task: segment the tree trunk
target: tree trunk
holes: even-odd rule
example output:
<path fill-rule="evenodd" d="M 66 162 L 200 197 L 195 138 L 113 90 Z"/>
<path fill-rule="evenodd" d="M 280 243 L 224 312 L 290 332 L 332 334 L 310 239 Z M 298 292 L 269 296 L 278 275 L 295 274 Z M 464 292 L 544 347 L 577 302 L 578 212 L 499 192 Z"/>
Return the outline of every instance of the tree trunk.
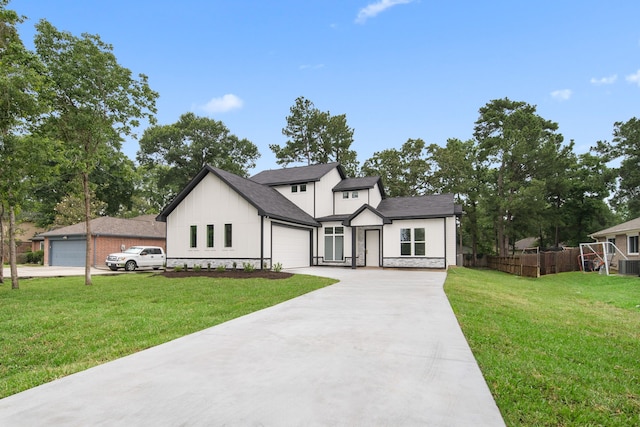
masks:
<path fill-rule="evenodd" d="M 92 286 L 91 272 L 92 250 L 92 236 L 90 226 L 91 214 L 90 210 L 91 206 L 89 182 L 89 175 L 86 171 L 82 173 L 83 185 L 85 208 L 86 239 L 86 247 L 85 270 L 85 286 Z"/>
<path fill-rule="evenodd" d="M 4 244 L 5 240 L 4 235 L 3 219 L 4 211 L 4 205 L 0 204 L 0 284 L 4 283 L 4 272 L 3 274 L 4 266 Z"/>
<path fill-rule="evenodd" d="M 19 289 L 19 285 L 17 267 L 16 247 L 15 242 L 15 211 L 13 206 L 9 206 L 9 247 L 10 265 L 11 275 L 12 289 Z"/>

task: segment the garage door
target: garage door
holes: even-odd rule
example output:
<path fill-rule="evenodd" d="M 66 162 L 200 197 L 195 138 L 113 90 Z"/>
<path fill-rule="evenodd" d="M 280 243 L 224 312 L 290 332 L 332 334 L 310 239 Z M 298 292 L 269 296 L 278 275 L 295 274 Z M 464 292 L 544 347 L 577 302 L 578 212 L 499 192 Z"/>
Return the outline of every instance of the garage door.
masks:
<path fill-rule="evenodd" d="M 281 263 L 284 268 L 306 267 L 310 266 L 310 238 L 311 232 L 307 229 L 303 229 L 281 226 L 272 224 L 272 264 Z"/>
<path fill-rule="evenodd" d="M 86 249 L 86 240 L 58 240 L 54 241 L 51 241 L 50 256 L 50 265 L 55 266 L 67 266 L 82 267 L 85 265 Z"/>

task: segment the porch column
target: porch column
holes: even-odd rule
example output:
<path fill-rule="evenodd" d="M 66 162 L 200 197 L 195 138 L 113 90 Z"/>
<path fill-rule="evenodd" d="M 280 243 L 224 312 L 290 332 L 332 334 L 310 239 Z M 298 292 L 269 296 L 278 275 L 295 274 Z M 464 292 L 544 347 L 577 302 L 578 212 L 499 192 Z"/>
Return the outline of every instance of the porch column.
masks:
<path fill-rule="evenodd" d="M 357 242 L 357 228 L 352 226 L 351 230 L 352 256 L 351 268 L 354 269 L 356 268 Z"/>

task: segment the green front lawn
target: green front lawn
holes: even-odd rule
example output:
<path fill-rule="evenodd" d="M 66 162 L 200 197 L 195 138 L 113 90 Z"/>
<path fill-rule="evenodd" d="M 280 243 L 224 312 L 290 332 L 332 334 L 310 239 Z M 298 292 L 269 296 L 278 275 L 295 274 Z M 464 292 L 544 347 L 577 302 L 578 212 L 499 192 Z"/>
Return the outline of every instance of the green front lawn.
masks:
<path fill-rule="evenodd" d="M 445 290 L 470 345 L 507 424 L 513 426 L 623 426 L 640 425 L 640 278 L 575 272 L 544 276 L 538 279 L 528 279 L 492 271 L 459 268 L 450 270 L 445 286 Z"/>
<path fill-rule="evenodd" d="M 300 275 L 282 280 L 254 279 L 216 279 L 200 277 L 178 279 L 149 274 L 129 274 L 113 276 L 93 276 L 93 286 L 84 286 L 84 277 L 21 280 L 19 290 L 11 290 L 8 282 L 0 286 L 0 398 L 7 396 L 70 374 L 174 339 L 270 306 L 331 284 L 336 280 Z"/>

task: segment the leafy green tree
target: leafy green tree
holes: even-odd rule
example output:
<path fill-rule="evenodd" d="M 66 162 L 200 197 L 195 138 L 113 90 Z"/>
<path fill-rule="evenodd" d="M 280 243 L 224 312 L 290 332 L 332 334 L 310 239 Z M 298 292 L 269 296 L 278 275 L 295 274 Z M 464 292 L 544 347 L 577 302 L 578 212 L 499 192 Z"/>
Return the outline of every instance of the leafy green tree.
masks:
<path fill-rule="evenodd" d="M 231 133 L 224 123 L 210 118 L 197 116 L 192 113 L 185 113 L 174 124 L 153 126 L 146 129 L 140 141 L 140 149 L 137 154 L 138 163 L 158 178 L 158 189 L 170 200 L 207 164 L 217 167 L 242 176 L 247 176 L 249 169 L 255 167 L 255 162 L 260 155 L 256 146 L 247 139 L 241 139 Z"/>
<path fill-rule="evenodd" d="M 474 126 L 474 137 L 478 141 L 479 159 L 495 172 L 489 175 L 493 187 L 491 204 L 495 207 L 494 216 L 498 253 L 502 256 L 509 254 L 509 242 L 536 232 L 546 206 L 545 182 L 539 171 L 545 161 L 539 158 L 539 150 L 546 150 L 548 146 L 558 147 L 562 140 L 562 136 L 556 133 L 558 125 L 537 115 L 535 107 L 523 102 L 512 101 L 505 98 L 491 101 L 479 110 L 480 115 Z"/>
<path fill-rule="evenodd" d="M 386 149 L 376 153 L 364 162 L 361 173 L 368 176 L 381 176 L 388 196 L 397 197 L 423 195 L 433 189 L 429 178 L 432 168 L 432 162 L 429 157 L 426 144 L 422 139 L 410 139 L 402 145 L 401 150 L 393 149 Z"/>
<path fill-rule="evenodd" d="M 22 136 L 43 111 L 38 99 L 38 92 L 42 83 L 42 67 L 36 56 L 25 48 L 17 31 L 17 25 L 25 19 L 19 16 L 13 11 L 6 8 L 9 0 L 0 0 L 0 177 L 0 212 L 8 211 L 9 221 L 9 252 L 12 287 L 16 290 L 19 286 L 17 274 L 15 243 L 16 215 L 22 204 L 30 184 L 29 177 L 39 171 L 38 154 L 42 152 L 32 145 L 33 140 Z M 0 241 L 0 261 L 4 260 L 3 241 Z M 4 280 L 2 272 L 0 272 L 0 284 Z M 2 215 L 0 215 L 0 228 L 2 228 Z"/>
<path fill-rule="evenodd" d="M 124 135 L 135 136 L 132 131 L 140 124 L 139 120 L 144 119 L 154 123 L 155 103 L 158 94 L 149 88 L 147 76 L 140 74 L 136 80 L 130 70 L 121 66 L 113 53 L 113 47 L 103 42 L 98 35 L 84 34 L 77 37 L 68 32 L 58 30 L 46 20 L 42 20 L 36 25 L 37 33 L 35 39 L 36 52 L 45 66 L 45 76 L 47 80 L 44 96 L 53 111 L 43 125 L 46 134 L 66 143 L 65 154 L 77 167 L 77 172 L 82 181 L 87 239 L 85 267 L 85 285 L 91 285 L 91 268 L 92 250 L 90 221 L 91 217 L 91 192 L 90 177 L 103 155 L 111 153 L 110 149 L 119 150 Z"/>
<path fill-rule="evenodd" d="M 447 140 L 446 146 L 442 147 L 433 143 L 427 148 L 435 165 L 431 180 L 435 192 L 443 193 L 453 193 L 458 201 L 463 207 L 464 214 L 461 219 L 460 241 L 464 243 L 462 229 L 468 237 L 468 243 L 472 249 L 472 264 L 474 266 L 479 253 L 485 253 L 488 248 L 479 248 L 482 242 L 487 240 L 486 236 L 490 235 L 489 230 L 481 226 L 482 211 L 480 205 L 483 196 L 486 192 L 486 182 L 487 178 L 486 169 L 478 160 L 478 148 L 474 140 L 463 141 L 453 138 Z"/>
<path fill-rule="evenodd" d="M 345 113 L 334 117 L 328 112 L 323 112 L 316 108 L 312 102 L 302 97 L 298 97 L 290 110 L 290 115 L 286 118 L 287 124 L 282 130 L 282 134 L 288 138 L 284 148 L 277 144 L 270 144 L 270 149 L 274 152 L 278 164 L 286 166 L 291 163 L 300 163 L 315 164 L 335 162 L 340 162 L 348 173 L 355 175 L 358 168 L 357 155 L 355 151 L 350 149 L 353 139 L 354 130 L 348 127 Z"/>
<path fill-rule="evenodd" d="M 596 150 L 602 154 L 607 161 L 620 160 L 619 166 L 615 169 L 619 177 L 619 186 L 613 198 L 613 204 L 618 211 L 624 213 L 625 219 L 629 220 L 640 216 L 640 166 L 640 124 L 640 120 L 634 117 L 626 122 L 615 122 L 612 142 L 599 141 Z"/>
<path fill-rule="evenodd" d="M 601 156 L 585 153 L 576 157 L 576 162 L 569 167 L 570 176 L 567 195 L 561 210 L 561 217 L 557 220 L 562 226 L 557 230 L 558 236 L 556 240 L 575 247 L 579 243 L 593 241 L 587 234 L 603 229 L 616 223 L 619 219 L 615 217 L 606 201 L 615 189 L 616 185 L 616 172 L 606 165 L 607 161 Z"/>

